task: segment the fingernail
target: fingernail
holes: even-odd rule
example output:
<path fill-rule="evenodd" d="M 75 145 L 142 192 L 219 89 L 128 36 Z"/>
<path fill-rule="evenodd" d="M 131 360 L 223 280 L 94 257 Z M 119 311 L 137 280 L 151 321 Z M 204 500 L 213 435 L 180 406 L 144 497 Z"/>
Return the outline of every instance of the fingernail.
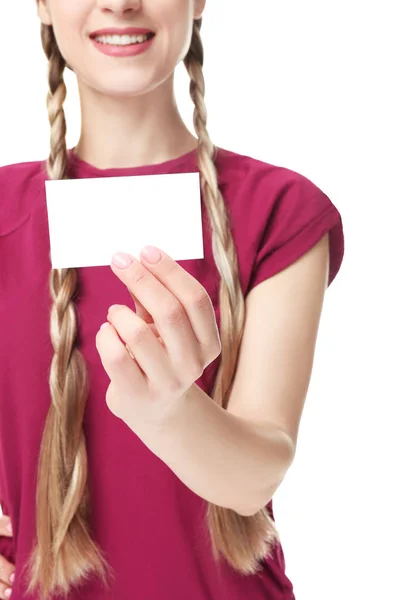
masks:
<path fill-rule="evenodd" d="M 126 268 L 132 264 L 132 258 L 128 255 L 124 253 L 117 253 L 113 255 L 112 259 L 112 263 L 119 268 Z"/>
<path fill-rule="evenodd" d="M 15 573 L 12 573 L 9 578 L 9 580 L 12 584 L 14 581 L 15 577 Z"/>
<path fill-rule="evenodd" d="M 143 256 L 147 262 L 155 264 L 156 263 L 160 261 L 162 256 L 160 252 L 156 247 L 147 245 L 141 251 L 141 256 Z"/>
<path fill-rule="evenodd" d="M 12 532 L 12 525 L 10 522 L 7 526 L 6 524 L 6 528 L 11 534 Z"/>
<path fill-rule="evenodd" d="M 11 596 L 11 592 L 12 592 L 11 588 L 7 588 L 4 593 L 5 597 L 8 598 Z"/>

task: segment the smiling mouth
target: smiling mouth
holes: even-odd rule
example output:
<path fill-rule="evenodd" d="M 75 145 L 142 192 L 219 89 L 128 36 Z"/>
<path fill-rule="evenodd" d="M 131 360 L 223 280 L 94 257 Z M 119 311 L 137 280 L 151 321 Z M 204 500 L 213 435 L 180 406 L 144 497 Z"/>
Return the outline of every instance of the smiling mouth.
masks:
<path fill-rule="evenodd" d="M 132 35 L 118 35 L 112 34 L 100 35 L 91 37 L 92 40 L 104 45 L 114 46 L 119 47 L 123 47 L 137 45 L 142 44 L 150 40 L 154 37 L 156 33 L 150 32 L 146 34 Z"/>

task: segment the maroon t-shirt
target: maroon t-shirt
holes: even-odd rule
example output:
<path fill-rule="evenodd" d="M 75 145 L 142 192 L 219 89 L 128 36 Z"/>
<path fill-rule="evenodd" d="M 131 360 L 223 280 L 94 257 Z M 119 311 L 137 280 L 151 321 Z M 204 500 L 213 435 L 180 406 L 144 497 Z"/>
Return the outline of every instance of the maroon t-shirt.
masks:
<path fill-rule="evenodd" d="M 93 534 L 114 570 L 115 582 L 111 592 L 104 591 L 98 579 L 93 578 L 68 596 L 71 600 L 267 600 L 293 600 L 293 587 L 285 572 L 285 563 L 281 545 L 277 544 L 272 558 L 263 561 L 263 570 L 251 576 L 241 576 L 223 560 L 218 569 L 212 555 L 208 530 L 204 525 L 206 502 L 183 484 L 168 466 L 152 453 L 123 421 L 113 415 L 104 400 L 109 382 L 95 345 L 95 337 L 112 304 L 125 304 L 133 309 L 133 301 L 126 287 L 107 266 L 79 268 L 80 289 L 76 302 L 79 318 L 78 346 L 87 361 L 91 385 L 84 420 L 87 446 Z M 0 536 L 0 553 L 16 566 L 13 600 L 25 600 L 21 569 L 34 543 L 36 474 L 41 437 L 50 402 L 48 377 L 53 352 L 49 332 L 50 297 L 48 283 L 51 264 L 45 185 L 45 160 L 7 165 L 0 168 L 0 500 L 3 513 L 12 517 L 13 538 Z M 344 239 L 340 213 L 327 196 L 309 179 L 294 171 L 220 148 L 217 159 L 220 188 L 229 210 L 233 235 L 238 254 L 241 286 L 245 295 L 255 286 L 297 260 L 326 234 L 330 233 L 330 284 L 336 275 L 343 259 Z M 69 150 L 69 177 L 80 178 L 192 172 L 198 172 L 195 151 L 160 164 L 129 168 L 100 169 L 83 161 Z M 202 202 L 204 249 L 204 259 L 184 260 L 178 262 L 205 287 L 213 302 L 218 326 L 220 322 L 218 299 L 219 275 L 213 259 L 210 228 L 206 208 Z M 196 383 L 210 395 L 219 362 L 217 358 Z M 267 507 L 273 518 L 272 500 Z"/>

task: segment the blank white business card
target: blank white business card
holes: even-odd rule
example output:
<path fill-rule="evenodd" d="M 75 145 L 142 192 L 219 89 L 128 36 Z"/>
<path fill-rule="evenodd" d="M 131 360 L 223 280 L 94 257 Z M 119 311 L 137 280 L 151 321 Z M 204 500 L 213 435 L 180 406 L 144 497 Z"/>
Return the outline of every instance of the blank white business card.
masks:
<path fill-rule="evenodd" d="M 143 245 L 153 245 L 159 247 L 175 260 L 204 259 L 200 185 L 199 173 L 178 173 L 174 174 L 141 175 L 133 176 L 56 180 L 45 181 L 52 268 L 71 268 L 109 265 L 115 252 L 125 252 L 138 258 Z"/>

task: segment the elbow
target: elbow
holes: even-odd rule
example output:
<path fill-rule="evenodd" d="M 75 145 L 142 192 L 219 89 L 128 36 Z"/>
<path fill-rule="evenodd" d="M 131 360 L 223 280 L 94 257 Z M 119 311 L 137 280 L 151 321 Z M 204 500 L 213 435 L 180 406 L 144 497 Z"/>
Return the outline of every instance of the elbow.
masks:
<path fill-rule="evenodd" d="M 255 502 L 253 504 L 246 507 L 241 506 L 236 512 L 242 516 L 248 517 L 252 517 L 265 508 L 272 498 L 276 491 L 279 487 L 283 480 L 282 480 L 268 488 L 267 492 L 265 492 L 263 496 L 261 501 Z"/>
<path fill-rule="evenodd" d="M 287 450 L 284 462 L 283 460 L 281 471 L 279 476 L 272 484 L 269 480 L 267 487 L 257 494 L 257 498 L 252 498 L 247 504 L 247 506 L 240 505 L 239 509 L 235 511 L 242 516 L 250 517 L 255 515 L 266 507 L 283 481 L 294 459 L 295 453 L 295 446 L 291 439 L 287 436 L 288 443 L 287 444 Z"/>
<path fill-rule="evenodd" d="M 259 508 L 257 508 L 257 510 L 252 509 L 250 510 L 238 509 L 240 510 L 235 510 L 235 512 L 242 516 L 247 517 L 251 517 L 253 516 L 260 511 L 263 507 Z"/>

